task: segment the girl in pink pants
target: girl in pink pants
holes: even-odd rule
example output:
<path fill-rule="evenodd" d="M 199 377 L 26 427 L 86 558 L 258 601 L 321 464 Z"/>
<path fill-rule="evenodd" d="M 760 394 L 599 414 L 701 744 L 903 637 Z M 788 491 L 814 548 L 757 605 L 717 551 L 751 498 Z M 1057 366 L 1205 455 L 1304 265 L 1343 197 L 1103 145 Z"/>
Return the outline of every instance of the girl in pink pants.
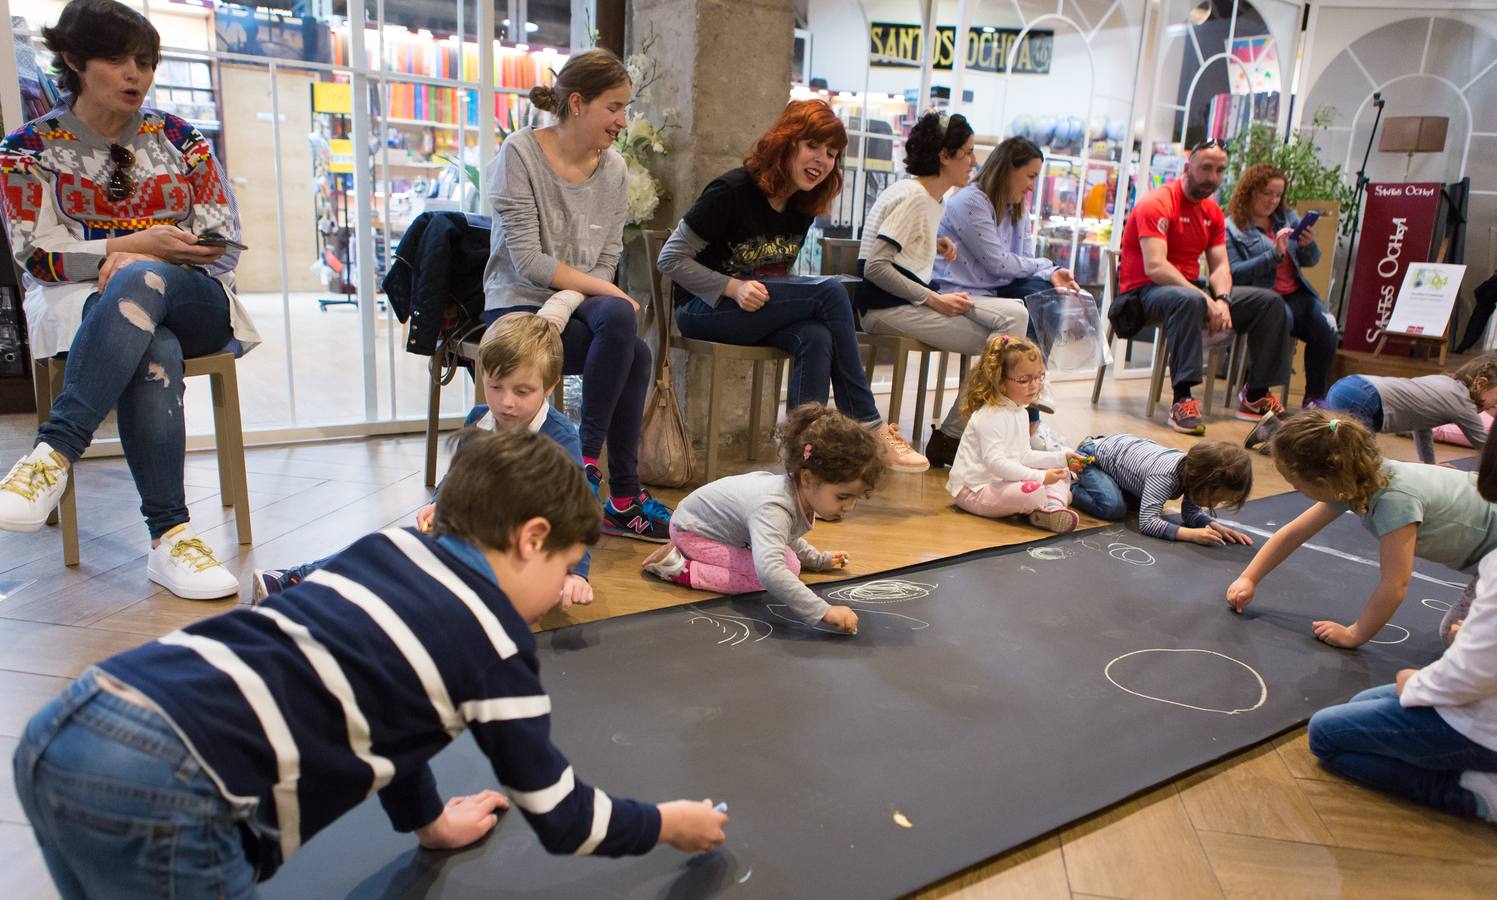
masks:
<path fill-rule="evenodd" d="M 845 567 L 849 558 L 846 552 L 818 550 L 804 539 L 818 518 L 841 518 L 876 487 L 884 471 L 874 436 L 865 426 L 819 404 L 805 404 L 793 410 L 777 432 L 786 473 L 752 472 L 716 480 L 692 492 L 677 506 L 670 528 L 671 542 L 643 561 L 644 570 L 663 579 L 697 589 L 729 594 L 768 591 L 772 611 L 811 625 L 822 625 L 855 634 L 859 619 L 850 607 L 831 605 L 799 580 L 801 570 L 824 571 Z"/>
<path fill-rule="evenodd" d="M 1027 339 L 999 335 L 990 339 L 982 357 L 971 374 L 963 411 L 970 417 L 951 467 L 947 488 L 960 509 L 986 517 L 1026 516 L 1031 524 L 1059 534 L 1075 530 L 1080 517 L 1070 506 L 1071 466 L 1080 465 L 1081 458 L 1072 450 L 1049 451 L 1032 449 L 1026 407 L 1040 396 L 1046 377 L 1041 351 Z"/>

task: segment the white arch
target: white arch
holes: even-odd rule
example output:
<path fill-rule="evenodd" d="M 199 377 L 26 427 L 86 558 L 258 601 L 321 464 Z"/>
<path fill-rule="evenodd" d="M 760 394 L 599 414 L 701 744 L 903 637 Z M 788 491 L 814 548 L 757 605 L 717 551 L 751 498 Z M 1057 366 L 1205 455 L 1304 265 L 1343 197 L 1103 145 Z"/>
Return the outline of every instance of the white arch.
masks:
<path fill-rule="evenodd" d="M 1468 97 L 1463 89 L 1444 77 L 1422 72 L 1417 72 L 1396 76 L 1377 85 L 1363 99 L 1352 119 L 1343 171 L 1352 172 L 1353 137 L 1356 133 L 1357 124 L 1371 103 L 1373 94 L 1384 91 L 1391 85 L 1410 79 L 1428 79 L 1446 85 L 1461 102 L 1465 116 L 1466 132 L 1457 179 L 1465 177 L 1467 163 L 1474 124 L 1474 118 Z M 1350 45 L 1342 52 L 1350 52 Z"/>
<path fill-rule="evenodd" d="M 1226 61 L 1229 71 L 1233 63 L 1241 68 L 1251 88 L 1251 79 L 1250 72 L 1244 64 L 1229 52 L 1224 51 L 1202 60 L 1191 80 L 1185 97 L 1184 112 L 1178 138 L 1183 144 L 1189 123 L 1189 112 L 1195 90 L 1201 77 L 1216 60 Z"/>

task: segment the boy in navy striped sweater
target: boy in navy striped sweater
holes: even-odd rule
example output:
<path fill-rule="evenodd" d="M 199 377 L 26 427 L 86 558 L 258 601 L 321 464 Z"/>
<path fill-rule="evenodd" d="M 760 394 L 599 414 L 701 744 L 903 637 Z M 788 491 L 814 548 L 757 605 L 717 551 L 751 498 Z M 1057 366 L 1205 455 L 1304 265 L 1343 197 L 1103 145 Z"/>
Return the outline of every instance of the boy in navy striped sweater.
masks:
<path fill-rule="evenodd" d="M 1188 452 L 1166 447 L 1148 439 L 1126 434 L 1087 438 L 1077 449 L 1077 453 L 1092 460 L 1079 472 L 1072 487 L 1072 506 L 1101 520 L 1121 520 L 1126 516 L 1129 498 L 1137 503 L 1139 532 L 1149 536 L 1172 541 L 1186 541 L 1209 546 L 1231 543 L 1252 544 L 1251 536 L 1215 521 L 1211 510 L 1216 507 L 1240 508 L 1251 492 L 1253 480 L 1252 460 L 1244 448 L 1220 440 L 1195 443 Z M 1167 501 L 1180 498 L 1180 524 L 1166 518 L 1163 511 Z"/>
<path fill-rule="evenodd" d="M 396 528 L 365 536 L 300 584 L 251 609 L 243 608 L 193 625 L 98 664 L 33 717 L 15 754 L 15 786 L 63 897 L 244 897 L 317 832 L 376 792 L 393 825 L 433 850 L 466 846 L 488 833 L 513 801 L 552 853 L 643 854 L 662 841 L 690 853 L 720 844 L 726 817 L 704 800 L 651 805 L 609 795 L 582 782 L 548 737 L 550 702 L 539 681 L 536 645 L 528 626 L 559 601 L 562 579 L 599 535 L 598 508 L 581 472 L 552 440 L 524 430 L 505 433 L 469 432 L 440 490 L 429 534 Z M 427 760 L 469 728 L 510 797 L 491 791 L 442 802 Z"/>

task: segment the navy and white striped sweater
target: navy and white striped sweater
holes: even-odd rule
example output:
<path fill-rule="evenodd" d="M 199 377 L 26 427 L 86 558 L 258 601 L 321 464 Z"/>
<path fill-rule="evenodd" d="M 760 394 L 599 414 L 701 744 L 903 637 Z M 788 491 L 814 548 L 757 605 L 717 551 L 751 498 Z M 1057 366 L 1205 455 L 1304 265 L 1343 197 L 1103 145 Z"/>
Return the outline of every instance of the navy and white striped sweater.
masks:
<path fill-rule="evenodd" d="M 376 791 L 395 829 L 409 832 L 436 820 L 444 806 L 426 761 L 469 727 L 514 802 L 550 852 L 616 856 L 645 853 L 658 842 L 660 820 L 657 807 L 610 796 L 581 782 L 549 737 L 550 700 L 541 687 L 535 640 L 475 549 L 449 538 L 434 540 L 411 529 L 391 529 L 360 539 L 307 580 L 254 609 L 241 609 L 201 622 L 103 662 L 99 668 L 146 695 L 165 712 L 231 801 L 257 801 L 257 821 L 279 836 L 279 847 L 262 840 L 257 865 L 262 880 L 312 836 Z"/>
<path fill-rule="evenodd" d="M 1090 439 L 1098 468 L 1112 477 L 1124 493 L 1139 498 L 1139 531 L 1145 535 L 1175 541 L 1180 527 L 1162 516 L 1164 503 L 1175 498 L 1182 498 L 1180 517 L 1186 527 L 1203 528 L 1213 520 L 1211 514 L 1183 496 L 1184 488 L 1182 481 L 1185 453 L 1133 435 L 1121 434 Z"/>

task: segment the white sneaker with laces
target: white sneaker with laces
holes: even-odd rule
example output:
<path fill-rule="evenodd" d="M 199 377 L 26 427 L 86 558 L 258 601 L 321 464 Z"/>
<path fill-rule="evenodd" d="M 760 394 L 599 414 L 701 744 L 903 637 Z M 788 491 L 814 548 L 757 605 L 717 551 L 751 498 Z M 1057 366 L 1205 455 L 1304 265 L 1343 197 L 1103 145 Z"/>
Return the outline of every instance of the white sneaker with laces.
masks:
<path fill-rule="evenodd" d="M 878 442 L 880 454 L 886 466 L 893 471 L 905 473 L 920 473 L 928 470 L 930 466 L 929 461 L 914 449 L 900 433 L 897 425 L 885 423 L 873 432 Z"/>
<path fill-rule="evenodd" d="M 239 580 L 218 561 L 209 547 L 190 530 L 186 522 L 165 533 L 148 558 L 148 577 L 183 599 L 206 600 L 238 595 Z"/>
<path fill-rule="evenodd" d="M 667 581 L 675 582 L 682 572 L 686 569 L 687 559 L 673 543 L 669 543 L 656 550 L 647 557 L 642 564 L 642 568 L 650 574 Z"/>
<path fill-rule="evenodd" d="M 66 459 L 48 444 L 42 441 L 36 445 L 30 453 L 15 464 L 0 483 L 0 529 L 16 532 L 33 532 L 40 528 L 57 505 L 67 485 L 69 469 Z"/>

